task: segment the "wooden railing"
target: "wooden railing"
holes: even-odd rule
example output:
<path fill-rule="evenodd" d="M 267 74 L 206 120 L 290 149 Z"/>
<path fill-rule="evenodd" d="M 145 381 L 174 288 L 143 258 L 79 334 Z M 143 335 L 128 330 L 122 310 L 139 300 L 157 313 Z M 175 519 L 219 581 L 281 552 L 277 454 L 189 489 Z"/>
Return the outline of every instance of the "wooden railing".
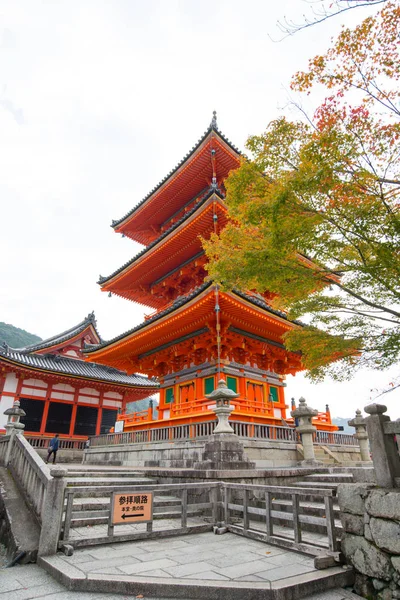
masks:
<path fill-rule="evenodd" d="M 314 441 L 316 444 L 329 445 L 359 446 L 358 440 L 351 435 L 352 434 L 347 434 L 335 432 L 319 431 L 315 431 Z"/>
<path fill-rule="evenodd" d="M 100 435 L 90 438 L 90 447 L 141 443 L 200 439 L 205 438 L 211 435 L 216 425 L 216 421 L 207 422 L 157 428 L 148 429 L 136 431 L 129 431 L 121 433 L 113 433 Z"/>
<path fill-rule="evenodd" d="M 79 439 L 69 438 L 67 439 L 59 438 L 59 450 L 83 450 L 85 447 L 86 439 L 78 438 Z M 44 437 L 27 434 L 25 438 L 33 448 L 38 449 L 47 449 L 50 441 L 53 436 Z"/>
<path fill-rule="evenodd" d="M 122 414 L 118 415 L 117 420 L 120 421 L 124 421 L 125 425 L 129 425 L 153 420 L 152 409 L 150 406 L 149 408 L 142 411 L 131 413 Z"/>
<path fill-rule="evenodd" d="M 326 540 L 314 539 L 311 544 L 303 539 L 302 524 L 310 524 L 325 528 L 330 553 L 335 554 L 338 550 L 338 542 L 335 528 L 333 508 L 333 498 L 336 494 L 336 490 L 313 489 L 294 487 L 254 485 L 221 482 L 224 493 L 223 505 L 224 509 L 224 523 L 229 531 L 249 537 L 275 545 L 313 555 L 318 555 L 322 548 L 326 551 Z M 311 496 L 324 502 L 325 510 L 324 518 L 302 514 L 300 500 Z M 281 496 L 290 498 L 292 504 L 290 513 L 274 509 L 274 501 L 279 502 Z M 277 521 L 285 521 L 285 528 L 277 527 L 275 532 L 275 525 Z"/>
<path fill-rule="evenodd" d="M 208 421 L 208 422 L 171 426 L 118 433 L 112 433 L 95 436 L 90 439 L 90 446 L 93 447 L 125 444 L 150 443 L 168 441 L 193 441 L 206 438 L 212 434 L 217 421 Z M 301 442 L 295 428 L 279 426 L 235 421 L 230 421 L 231 426 L 239 437 L 244 438 L 262 440 L 274 440 L 292 443 Z M 326 445 L 358 446 L 358 441 L 351 435 L 334 432 L 317 431 L 315 435 L 315 443 Z"/>
<path fill-rule="evenodd" d="M 60 529 L 59 548 L 66 544 L 81 547 L 98 544 L 114 544 L 118 542 L 199 532 L 210 530 L 215 526 L 224 528 L 228 531 L 285 548 L 299 551 L 312 556 L 318 556 L 322 551 L 335 556 L 338 552 L 339 544 L 334 520 L 333 505 L 336 490 L 326 489 L 308 489 L 297 487 L 273 486 L 217 482 L 198 482 L 196 483 L 129 485 L 113 490 L 93 487 L 93 491 L 110 498 L 106 509 L 102 509 L 103 524 L 97 526 L 97 531 L 87 535 L 73 532 L 81 515 L 75 501 L 83 491 L 79 488 L 66 488 L 65 493 L 66 498 L 64 524 Z M 160 492 L 176 498 L 176 505 L 169 506 L 169 510 L 179 514 L 178 523 L 171 523 L 171 517 L 163 519 L 160 513 L 165 509 L 157 506 L 157 499 L 153 508 L 153 514 L 145 529 L 134 526 L 128 529 L 125 522 L 121 526 L 113 524 L 111 511 L 113 494 L 159 494 Z M 301 501 L 311 496 L 324 504 L 325 512 L 323 517 L 312 516 L 304 512 Z M 326 532 L 326 538 L 320 536 L 310 542 L 302 531 L 308 525 L 318 526 Z M 291 510 L 276 509 L 275 501 L 287 503 L 287 496 L 291 501 Z M 202 513 L 201 518 L 188 523 L 189 516 L 200 509 Z M 158 516 L 158 526 L 153 529 L 153 517 Z"/>
<path fill-rule="evenodd" d="M 59 548 L 66 544 L 71 544 L 75 547 L 81 547 L 98 544 L 112 544 L 119 542 L 205 532 L 212 530 L 213 525 L 218 521 L 219 494 L 220 482 L 199 482 L 195 483 L 130 485 L 110 491 L 109 485 L 107 488 L 94 486 L 90 489 L 95 493 L 101 492 L 103 496 L 109 498 L 108 508 L 101 514 L 105 513 L 108 523 L 102 526 L 98 524 L 96 532 L 90 532 L 86 538 L 84 533 L 74 534 L 74 522 L 81 517 L 81 511 L 76 508 L 75 498 L 78 498 L 82 490 L 78 487 L 65 489 L 66 502 L 64 524 L 60 533 Z M 180 515 L 180 527 L 170 518 L 162 519 L 159 507 L 153 505 L 153 512 L 158 514 L 157 528 L 153 528 L 153 520 L 147 523 L 146 530 L 135 530 L 127 531 L 127 527 L 112 524 L 111 514 L 112 498 L 114 493 L 124 493 L 129 495 L 150 493 L 157 494 L 161 493 L 160 501 L 164 492 L 176 499 L 176 504 L 168 506 L 168 510 Z M 188 517 L 195 512 L 200 510 L 205 515 L 209 516 L 208 520 L 198 519 L 196 523 L 192 522 L 188 525 Z M 203 501 L 195 500 L 200 497 Z"/>

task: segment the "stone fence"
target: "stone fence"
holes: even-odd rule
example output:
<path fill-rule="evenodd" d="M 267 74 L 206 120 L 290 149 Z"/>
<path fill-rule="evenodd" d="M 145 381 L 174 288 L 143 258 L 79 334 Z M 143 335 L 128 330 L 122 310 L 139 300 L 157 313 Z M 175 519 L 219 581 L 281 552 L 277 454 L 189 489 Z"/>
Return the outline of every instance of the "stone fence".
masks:
<path fill-rule="evenodd" d="M 356 428 L 356 435 L 365 448 L 369 440 L 377 485 L 371 484 L 341 484 L 338 489 L 338 497 L 342 524 L 344 532 L 341 543 L 342 551 L 346 560 L 356 570 L 356 592 L 367 598 L 381 600 L 400 599 L 400 456 L 395 437 L 400 433 L 400 421 L 391 421 L 389 416 L 385 415 L 386 407 L 378 404 L 372 404 L 364 408 L 369 417 L 363 418 L 358 410 L 355 418 L 348 423 Z"/>

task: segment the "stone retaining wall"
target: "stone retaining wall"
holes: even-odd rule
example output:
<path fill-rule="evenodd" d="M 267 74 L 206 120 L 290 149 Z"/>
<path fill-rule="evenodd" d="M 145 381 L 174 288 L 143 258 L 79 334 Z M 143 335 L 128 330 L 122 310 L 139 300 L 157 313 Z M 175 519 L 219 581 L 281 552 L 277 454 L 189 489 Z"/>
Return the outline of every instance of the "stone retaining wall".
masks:
<path fill-rule="evenodd" d="M 385 490 L 369 484 L 343 484 L 339 486 L 338 494 L 342 525 L 345 532 L 342 539 L 342 550 L 347 562 L 353 566 L 357 573 L 356 578 L 356 592 L 367 598 L 382 600 L 400 599 L 400 489 Z"/>
<path fill-rule="evenodd" d="M 194 464 L 201 461 L 206 440 L 181 441 L 141 443 L 129 445 L 122 445 L 94 447 L 85 452 L 84 462 L 95 464 L 121 464 L 125 466 L 159 467 L 170 468 L 192 468 Z M 246 456 L 250 461 L 255 463 L 257 468 L 262 469 L 274 467 L 287 467 L 296 466 L 300 460 L 295 443 L 264 440 L 252 440 L 242 439 Z"/>

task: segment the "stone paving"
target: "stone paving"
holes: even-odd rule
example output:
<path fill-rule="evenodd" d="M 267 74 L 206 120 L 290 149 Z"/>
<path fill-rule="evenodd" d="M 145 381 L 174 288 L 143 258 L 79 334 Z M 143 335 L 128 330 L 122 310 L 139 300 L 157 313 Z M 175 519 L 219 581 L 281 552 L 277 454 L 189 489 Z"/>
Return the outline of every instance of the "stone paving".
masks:
<path fill-rule="evenodd" d="M 248 584 L 248 588 L 261 584 L 256 582 L 274 582 L 294 580 L 300 575 L 323 573 L 314 569 L 313 558 L 233 534 L 215 536 L 212 532 L 172 538 L 120 543 L 104 546 L 96 546 L 77 549 L 71 557 L 58 553 L 54 559 L 67 572 L 79 572 L 83 576 L 108 575 L 125 577 L 131 575 L 144 581 L 164 580 L 193 582 L 198 581 L 224 585 L 225 581 L 241 586 Z M 150 600 L 160 600 L 143 593 L 128 595 L 123 593 L 115 594 L 96 592 L 73 592 L 68 590 L 37 565 L 16 566 L 9 569 L 0 569 L 0 600 L 122 600 L 134 597 Z M 342 600 L 359 598 L 345 589 L 336 589 L 310 596 L 304 600 Z M 191 600 L 185 597 L 180 600 Z"/>
<path fill-rule="evenodd" d="M 88 547 L 76 550 L 73 556 L 58 555 L 67 565 L 73 565 L 85 574 L 124 575 L 136 575 L 154 578 L 187 579 L 197 579 L 215 581 L 275 581 L 289 577 L 315 571 L 312 557 L 307 556 L 229 533 L 217 537 L 211 532 L 170 538 L 121 543 L 98 547 Z"/>
<path fill-rule="evenodd" d="M 73 592 L 68 590 L 35 564 L 18 566 L 5 570 L 0 568 L 0 600 L 130 600 L 135 597 L 119 594 L 112 594 Z M 346 590 L 336 589 L 327 592 L 306 597 L 302 600 L 357 600 L 359 597 Z M 158 598 L 146 596 L 144 600 L 162 600 Z M 191 600 L 189 598 L 180 600 Z"/>

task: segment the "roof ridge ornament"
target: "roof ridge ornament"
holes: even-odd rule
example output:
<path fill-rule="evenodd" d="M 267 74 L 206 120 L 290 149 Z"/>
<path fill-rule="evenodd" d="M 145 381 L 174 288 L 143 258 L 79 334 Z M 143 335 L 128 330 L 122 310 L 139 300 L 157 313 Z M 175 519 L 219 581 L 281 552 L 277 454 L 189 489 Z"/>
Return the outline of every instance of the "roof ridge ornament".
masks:
<path fill-rule="evenodd" d="M 217 121 L 217 113 L 214 109 L 213 114 L 213 116 L 210 124 L 210 128 L 213 129 L 218 130 Z"/>

